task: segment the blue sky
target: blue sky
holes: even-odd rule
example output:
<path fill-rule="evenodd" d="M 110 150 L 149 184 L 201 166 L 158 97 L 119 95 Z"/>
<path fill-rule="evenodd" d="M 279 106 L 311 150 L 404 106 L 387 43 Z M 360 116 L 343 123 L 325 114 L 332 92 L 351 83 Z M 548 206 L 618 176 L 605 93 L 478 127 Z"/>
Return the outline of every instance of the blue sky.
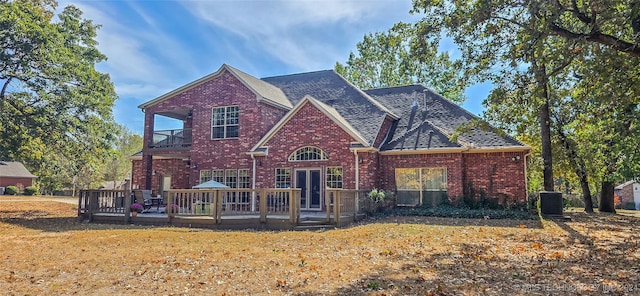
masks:
<path fill-rule="evenodd" d="M 368 33 L 387 30 L 395 23 L 401 21 L 410 22 L 419 19 L 419 15 L 410 15 L 411 0 L 288 0 L 278 1 L 242 0 L 184 0 L 180 1 L 162 0 L 129 1 L 125 0 L 110 0 L 88 1 L 67 0 L 59 2 L 59 8 L 69 5 L 75 5 L 83 11 L 85 17 L 102 26 L 98 33 L 99 48 L 109 59 L 97 67 L 102 72 L 109 73 L 120 98 L 113 111 L 116 121 L 138 134 L 142 134 L 144 115 L 138 105 L 217 70 L 224 62 L 256 77 L 264 77 L 328 69 L 332 69 L 336 62 L 344 63 L 359 41 Z M 487 88 L 475 86 L 467 91 L 468 100 L 463 106 L 476 115 L 482 112 L 481 102 L 487 95 Z M 179 128 L 159 121 L 155 129 Z"/>

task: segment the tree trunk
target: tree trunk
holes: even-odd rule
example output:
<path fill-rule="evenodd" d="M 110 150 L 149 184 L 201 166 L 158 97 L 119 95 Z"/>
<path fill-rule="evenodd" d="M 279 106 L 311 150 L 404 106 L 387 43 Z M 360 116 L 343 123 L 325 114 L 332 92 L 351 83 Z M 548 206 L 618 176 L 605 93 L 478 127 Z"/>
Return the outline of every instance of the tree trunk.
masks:
<path fill-rule="evenodd" d="M 585 212 L 589 213 L 593 213 L 593 203 L 591 194 L 590 190 L 586 173 L 580 177 L 580 183 L 583 194 L 583 198 L 585 205 Z"/>
<path fill-rule="evenodd" d="M 541 152 L 543 160 L 543 168 L 544 190 L 547 191 L 554 191 L 553 165 L 552 156 L 551 133 L 550 128 L 551 122 L 550 118 L 549 99 L 549 95 L 547 85 L 546 70 L 543 64 L 538 71 L 537 80 L 540 91 L 541 98 L 544 102 L 540 109 L 539 120 L 540 120 L 541 136 Z"/>
<path fill-rule="evenodd" d="M 605 212 L 616 213 L 614 201 L 614 183 L 611 181 L 603 181 L 601 189 L 601 195 L 599 207 L 599 212 Z"/>
<path fill-rule="evenodd" d="M 569 162 L 578 177 L 583 194 L 583 198 L 585 205 L 585 212 L 589 213 L 593 213 L 593 204 L 588 179 L 587 171 L 585 162 L 583 158 L 579 157 L 575 141 L 567 136 L 563 129 L 564 125 L 561 120 L 556 119 L 556 132 L 563 146 Z"/>

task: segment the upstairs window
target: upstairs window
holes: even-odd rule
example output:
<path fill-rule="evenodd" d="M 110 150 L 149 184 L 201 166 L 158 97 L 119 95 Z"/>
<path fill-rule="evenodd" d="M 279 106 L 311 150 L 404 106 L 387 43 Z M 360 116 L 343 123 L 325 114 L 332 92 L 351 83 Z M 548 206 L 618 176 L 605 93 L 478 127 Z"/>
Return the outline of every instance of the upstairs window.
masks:
<path fill-rule="evenodd" d="M 212 139 L 238 138 L 239 132 L 239 106 L 227 106 L 225 107 L 219 107 L 213 108 L 212 115 Z"/>
<path fill-rule="evenodd" d="M 306 146 L 299 149 L 292 153 L 289 158 L 289 161 L 309 161 L 324 160 L 328 160 L 328 156 L 325 152 L 318 148 L 310 146 Z"/>

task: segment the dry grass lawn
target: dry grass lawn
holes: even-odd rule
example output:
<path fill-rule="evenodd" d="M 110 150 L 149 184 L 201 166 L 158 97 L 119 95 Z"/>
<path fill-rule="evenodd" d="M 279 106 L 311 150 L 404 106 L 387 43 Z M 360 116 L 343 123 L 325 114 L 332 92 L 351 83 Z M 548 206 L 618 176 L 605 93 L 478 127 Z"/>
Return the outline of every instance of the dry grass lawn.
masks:
<path fill-rule="evenodd" d="M 123 295 L 140 293 L 144 295 L 253 295 L 257 294 L 290 295 L 601 295 L 640 295 L 640 218 L 620 215 L 569 213 L 573 221 L 556 221 L 478 220 L 406 217 L 366 222 L 350 228 L 316 232 L 219 231 L 179 228 L 159 228 L 130 225 L 102 225 L 77 222 L 75 205 L 31 197 L 9 198 L 0 196 L 0 295 Z"/>

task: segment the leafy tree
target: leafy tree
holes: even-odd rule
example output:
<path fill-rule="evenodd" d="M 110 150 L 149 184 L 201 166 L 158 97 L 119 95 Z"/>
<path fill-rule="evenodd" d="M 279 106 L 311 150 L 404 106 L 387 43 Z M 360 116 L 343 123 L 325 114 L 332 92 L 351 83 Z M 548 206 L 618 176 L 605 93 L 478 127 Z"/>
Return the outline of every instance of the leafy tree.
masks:
<path fill-rule="evenodd" d="M 129 173 L 131 173 L 131 163 L 129 159 L 130 156 L 140 151 L 143 146 L 143 139 L 140 135 L 134 134 L 127 128 L 124 126 L 119 125 L 117 131 L 117 138 L 114 146 L 111 152 L 111 161 L 107 163 L 103 172 L 104 176 L 103 180 L 112 181 L 116 184 L 120 180 L 124 180 Z"/>
<path fill-rule="evenodd" d="M 551 130 L 553 113 L 566 109 L 556 109 L 558 100 L 567 96 L 560 93 L 559 89 L 586 90 L 588 85 L 582 82 L 569 80 L 572 71 L 585 71 L 593 62 L 608 66 L 606 52 L 613 51 L 628 57 L 627 61 L 619 61 L 632 68 L 638 66 L 637 56 L 639 33 L 638 3 L 633 1 L 546 1 L 540 0 L 516 2 L 503 0 L 493 1 L 486 0 L 466 1 L 454 0 L 446 1 L 414 1 L 414 12 L 423 13 L 424 17 L 420 22 L 423 35 L 439 37 L 443 32 L 454 39 L 459 46 L 470 73 L 499 85 L 487 102 L 494 119 L 503 120 L 520 117 L 531 123 L 532 116 L 537 109 L 544 166 L 544 190 L 553 189 L 552 144 Z M 594 116 L 596 110 L 605 108 L 605 98 L 622 103 L 616 110 L 621 117 L 612 116 L 589 122 L 583 122 L 578 126 L 574 122 L 556 121 L 555 124 L 573 124 L 574 128 L 561 126 L 554 127 L 558 132 L 565 131 L 560 138 L 568 152 L 576 146 L 568 136 L 576 133 L 575 125 L 581 129 L 585 124 L 608 135 L 618 134 L 632 123 L 633 103 L 624 104 L 630 94 L 614 92 L 617 96 L 606 95 L 601 91 L 596 91 L 579 103 L 594 107 L 586 110 L 586 114 Z M 613 208 L 603 207 L 613 200 L 610 180 L 614 174 L 618 157 L 611 157 L 618 148 L 604 149 L 580 149 L 589 158 L 598 156 L 606 172 L 600 175 L 603 186 L 600 211 L 613 211 Z M 621 140 L 609 136 L 595 138 L 596 143 L 587 144 L 588 147 L 615 147 L 628 141 L 628 137 Z M 609 78 L 605 71 L 594 71 L 590 74 L 608 78 L 599 80 L 598 89 L 611 89 Z M 499 99 L 500 94 L 526 94 L 522 97 L 508 96 L 519 103 Z M 628 73 L 616 72 L 618 79 L 636 80 L 638 75 L 632 76 Z M 576 172 L 587 169 L 578 161 L 572 163 Z M 608 124 L 613 125 L 607 129 L 597 128 Z M 588 212 L 590 199 L 585 196 Z M 637 97 L 637 93 L 631 93 L 630 97 Z M 510 117 L 509 113 L 521 114 Z M 625 138 L 630 134 L 623 132 Z"/>
<path fill-rule="evenodd" d="M 18 0 L 12 1 L 2 0 L 0 4 L 0 140 L 0 158 L 24 161 L 39 177 L 43 192 L 51 192 L 69 182 L 68 176 L 95 176 L 108 153 L 113 139 L 114 121 L 112 115 L 112 108 L 117 97 L 108 75 L 97 71 L 94 66 L 107 58 L 97 50 L 96 33 L 98 26 L 83 18 L 80 10 L 72 6 L 65 7 L 57 16 L 58 21 L 54 21 L 56 1 Z"/>
<path fill-rule="evenodd" d="M 336 63 L 335 67 L 336 71 L 359 88 L 366 89 L 414 84 L 423 84 L 433 89 L 445 97 L 457 103 L 462 103 L 465 99 L 464 91 L 467 83 L 462 70 L 460 62 L 451 60 L 447 53 L 438 52 L 437 45 L 429 43 L 429 40 L 421 38 L 415 25 L 404 23 L 398 23 L 386 32 L 380 32 L 365 35 L 363 40 L 356 45 L 358 54 L 350 52 L 348 61 L 344 64 Z"/>

